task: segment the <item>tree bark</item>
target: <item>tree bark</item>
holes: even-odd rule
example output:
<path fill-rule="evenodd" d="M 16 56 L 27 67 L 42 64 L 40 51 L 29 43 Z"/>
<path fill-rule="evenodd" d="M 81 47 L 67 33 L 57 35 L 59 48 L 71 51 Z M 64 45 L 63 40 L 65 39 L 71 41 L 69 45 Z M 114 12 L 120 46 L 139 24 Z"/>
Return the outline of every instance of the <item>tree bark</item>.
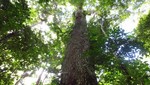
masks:
<path fill-rule="evenodd" d="M 76 15 L 75 16 L 75 24 L 71 33 L 71 37 L 66 49 L 66 52 L 63 64 L 62 65 L 62 69 L 61 80 L 60 85 L 96 85 L 98 84 L 97 81 L 95 73 L 93 69 L 93 67 L 88 64 L 87 57 L 83 55 L 89 48 L 89 42 L 87 34 L 87 25 L 85 17 L 85 14 L 82 13 L 84 12 L 80 10 L 80 13 Z"/>

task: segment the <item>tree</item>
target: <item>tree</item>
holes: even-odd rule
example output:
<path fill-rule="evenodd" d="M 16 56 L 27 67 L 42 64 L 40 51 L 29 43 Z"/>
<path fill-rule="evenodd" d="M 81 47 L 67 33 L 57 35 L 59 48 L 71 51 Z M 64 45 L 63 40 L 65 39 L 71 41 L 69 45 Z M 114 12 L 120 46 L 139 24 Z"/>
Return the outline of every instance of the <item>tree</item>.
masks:
<path fill-rule="evenodd" d="M 149 38 L 149 31 L 147 31 L 149 27 L 148 23 L 149 18 L 147 16 L 143 21 L 141 20 L 138 28 L 137 37 L 126 33 L 120 28 L 119 24 L 129 17 L 137 9 L 141 6 L 149 2 L 148 0 L 1 0 L 0 3 L 0 72 L 0 85 L 13 85 L 13 83 L 19 83 L 24 80 L 26 76 L 18 76 L 18 71 L 22 71 L 23 73 L 30 72 L 32 74 L 27 76 L 34 77 L 35 71 L 42 68 L 43 70 L 39 75 L 35 83 L 33 84 L 45 84 L 45 81 L 49 81 L 48 85 L 98 85 L 96 84 L 103 85 L 138 85 L 136 84 L 144 85 L 148 85 L 150 80 L 149 81 L 149 77 L 150 69 L 148 63 L 141 61 L 142 57 L 136 55 L 144 56 L 148 53 L 147 49 L 149 49 L 149 43 L 147 37 Z M 72 18 L 72 12 L 79 7 L 74 13 L 74 18 Z M 85 16 L 91 12 L 93 15 Z M 46 75 L 44 80 L 42 76 Z M 141 32 L 142 29 L 147 30 Z M 14 82 L 14 80 L 18 80 L 18 82 Z M 131 7 L 133 11 L 129 10 Z"/>
<path fill-rule="evenodd" d="M 13 84 L 14 79 L 17 79 L 17 72 L 21 70 L 21 71 L 34 70 L 35 68 L 33 64 L 37 64 L 37 66 L 40 62 L 38 56 L 40 54 L 46 53 L 46 51 L 48 45 L 47 44 L 46 46 L 41 39 L 41 35 L 37 35 L 31 28 L 31 27 L 26 24 L 25 23 L 27 19 L 29 19 L 30 14 L 28 6 L 26 1 L 25 0 L 21 0 L 12 2 L 9 0 L 1 0 L 0 3 L 0 25 L 0 48 L 0 69 L 1 73 L 0 74 L 1 79 L 0 80 L 0 84 L 3 85 L 9 84 L 9 85 Z M 46 47 L 46 49 L 45 50 L 45 45 Z M 43 53 L 42 51 L 43 49 Z M 42 48 L 39 48 L 40 47 Z"/>
<path fill-rule="evenodd" d="M 146 49 L 150 50 L 149 48 L 150 44 L 149 45 L 150 37 L 149 39 L 150 29 L 149 31 L 150 25 L 148 24 L 150 21 L 150 11 L 148 14 L 143 16 L 142 18 L 141 16 L 137 29 L 136 30 L 136 34 L 139 41 L 143 42 Z"/>
<path fill-rule="evenodd" d="M 83 10 L 82 7 L 79 7 L 77 11 L 74 14 L 75 20 L 75 24 L 71 33 L 71 38 L 68 44 L 64 60 L 62 67 L 61 84 L 62 85 L 97 85 L 96 76 L 94 72 L 94 67 L 90 65 L 86 58 L 87 56 L 84 55 L 85 52 L 88 51 L 89 47 L 89 41 L 87 35 L 87 30 L 86 15 L 85 15 Z"/>

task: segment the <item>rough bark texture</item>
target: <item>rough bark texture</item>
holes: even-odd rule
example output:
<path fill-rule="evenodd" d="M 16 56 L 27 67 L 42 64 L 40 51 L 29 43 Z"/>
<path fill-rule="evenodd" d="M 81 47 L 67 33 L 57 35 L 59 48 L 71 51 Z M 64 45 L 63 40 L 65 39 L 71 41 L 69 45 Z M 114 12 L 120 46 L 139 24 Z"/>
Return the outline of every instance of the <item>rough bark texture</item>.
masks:
<path fill-rule="evenodd" d="M 97 82 L 96 77 L 94 71 L 90 65 L 88 63 L 86 58 L 88 57 L 83 57 L 83 53 L 89 49 L 89 43 L 87 35 L 87 25 L 86 21 L 85 16 L 81 10 L 80 9 L 79 13 L 76 13 L 75 18 L 76 18 L 75 25 L 73 28 L 73 30 L 71 34 L 71 38 L 66 49 L 67 49 L 65 56 L 65 57 L 62 67 L 61 81 L 60 84 L 63 85 L 97 85 Z"/>

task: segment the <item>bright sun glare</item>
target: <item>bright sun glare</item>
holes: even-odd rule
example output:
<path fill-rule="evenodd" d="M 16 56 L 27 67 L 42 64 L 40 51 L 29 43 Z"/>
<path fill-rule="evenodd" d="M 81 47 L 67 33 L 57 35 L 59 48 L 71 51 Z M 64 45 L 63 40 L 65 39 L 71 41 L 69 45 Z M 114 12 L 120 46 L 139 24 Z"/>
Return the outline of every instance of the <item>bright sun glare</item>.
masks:
<path fill-rule="evenodd" d="M 134 11 L 135 12 L 131 14 L 129 18 L 128 18 L 120 24 L 120 27 L 124 29 L 126 33 L 127 32 L 128 33 L 133 32 L 133 30 L 137 27 L 140 17 L 145 14 L 148 14 L 149 10 L 146 9 L 150 9 L 150 5 L 148 3 L 141 6 L 141 7 Z M 139 12 L 143 12 L 141 14 L 137 13 Z M 130 10 L 131 12 L 134 10 Z"/>

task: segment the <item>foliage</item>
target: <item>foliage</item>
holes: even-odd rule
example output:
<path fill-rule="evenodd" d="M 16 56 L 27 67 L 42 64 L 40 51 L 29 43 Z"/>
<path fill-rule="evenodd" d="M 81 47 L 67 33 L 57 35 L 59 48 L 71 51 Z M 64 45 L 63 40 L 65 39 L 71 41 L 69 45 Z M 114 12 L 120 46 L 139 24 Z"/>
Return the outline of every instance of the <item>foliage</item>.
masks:
<path fill-rule="evenodd" d="M 7 1 L 1 0 L 0 5 L 1 3 L 0 14 L 0 21 L 1 25 L 0 23 L 1 28 L 0 26 L 1 30 L 1 34 L 3 34 L 9 31 L 10 31 L 10 27 L 12 31 L 13 30 L 18 30 L 24 27 L 23 22 L 24 24 L 25 20 L 29 18 L 29 9 L 25 1 L 23 0 L 22 1 L 20 0 L 17 2 L 11 3 L 10 0 L 5 0 Z"/>
<path fill-rule="evenodd" d="M 87 9 L 86 11 L 90 11 L 88 10 L 94 8 L 94 13 L 87 24 L 88 24 L 88 35 L 90 43 L 90 49 L 87 54 L 89 63 L 96 67 L 93 69 L 96 71 L 97 77 L 100 85 L 127 85 L 125 84 L 134 85 L 140 84 L 143 85 L 147 85 L 150 83 L 149 74 L 149 65 L 145 62 L 143 62 L 137 54 L 143 56 L 147 53 L 147 48 L 150 52 L 150 36 L 149 38 L 150 30 L 150 18 L 150 13 L 146 15 L 141 18 L 138 26 L 136 32 L 137 36 L 130 36 L 126 33 L 118 25 L 131 14 L 128 10 L 128 7 L 132 4 L 134 9 L 136 9 L 142 5 L 146 0 L 32 0 L 34 1 L 26 0 L 0 0 L 0 73 L 0 85 L 13 85 L 15 80 L 21 77 L 17 75 L 18 71 L 33 71 L 42 68 L 48 73 L 53 73 L 52 81 L 51 85 L 58 85 L 60 79 L 59 78 L 61 71 L 61 64 L 63 60 L 66 46 L 70 37 L 70 33 L 73 27 L 72 14 L 74 9 L 68 10 L 67 4 L 69 3 L 72 6 L 76 7 L 83 3 L 83 8 Z M 45 23 L 48 27 L 48 31 L 43 31 L 46 27 L 39 28 L 39 23 Z M 52 20 L 48 20 L 50 16 L 52 16 Z M 103 33 L 102 28 L 106 33 L 106 35 Z M 115 9 L 116 13 L 110 13 L 114 11 Z"/>
<path fill-rule="evenodd" d="M 120 84 L 124 85 L 129 84 L 135 85 L 133 84 L 139 84 L 148 82 L 149 80 L 147 72 L 149 72 L 149 67 L 147 63 L 142 63 L 142 61 L 137 58 L 139 57 L 135 55 L 135 53 L 144 54 L 145 54 L 145 52 L 142 44 L 132 37 L 131 38 L 126 35 L 123 30 L 119 29 L 116 29 L 111 31 L 110 35 L 107 40 L 103 41 L 103 45 L 100 44 L 102 43 L 97 43 L 97 45 L 98 46 L 94 47 L 95 45 L 94 44 L 95 42 L 91 42 L 91 49 L 93 53 L 90 53 L 92 57 L 92 58 L 89 59 L 95 62 L 94 63 L 96 66 L 97 72 L 100 77 L 99 76 L 100 80 L 99 83 L 102 84 Z M 100 42 L 97 38 L 96 40 L 95 38 L 96 42 Z M 98 50 L 94 48 L 97 48 L 95 47 L 99 47 Z M 136 68 L 136 72 L 137 73 L 133 74 L 135 71 Z M 101 52 L 98 52 L 99 51 Z M 136 82 L 137 81 L 139 82 Z"/>
<path fill-rule="evenodd" d="M 150 40 L 150 24 L 149 26 L 150 20 L 150 11 L 149 14 L 144 16 L 140 19 L 139 24 L 136 31 L 137 36 L 139 41 L 143 42 L 145 47 L 146 48 L 150 51 L 149 47 L 150 49 L 150 42 L 149 44 Z"/>
<path fill-rule="evenodd" d="M 25 1 L 11 2 L 8 0 L 9 1 L 4 1 L 2 0 L 1 3 L 0 14 L 1 20 L 0 18 L 1 25 L 0 30 L 1 28 L 0 43 L 0 52 L 1 50 L 0 57 L 0 62 L 1 69 L 0 67 L 1 72 L 0 75 L 2 79 L 0 80 L 0 84 L 3 85 L 9 83 L 7 84 L 12 84 L 13 82 L 13 80 L 16 76 L 17 71 L 21 70 L 23 71 L 30 70 L 28 69 L 33 70 L 33 68 L 37 67 L 39 63 L 45 59 L 43 58 L 39 59 L 38 56 L 40 54 L 42 55 L 48 51 L 47 45 L 44 44 L 40 37 L 42 36 L 40 35 L 38 35 L 33 32 L 30 27 L 25 25 L 26 18 L 27 19 L 29 19 L 29 9 Z"/>

